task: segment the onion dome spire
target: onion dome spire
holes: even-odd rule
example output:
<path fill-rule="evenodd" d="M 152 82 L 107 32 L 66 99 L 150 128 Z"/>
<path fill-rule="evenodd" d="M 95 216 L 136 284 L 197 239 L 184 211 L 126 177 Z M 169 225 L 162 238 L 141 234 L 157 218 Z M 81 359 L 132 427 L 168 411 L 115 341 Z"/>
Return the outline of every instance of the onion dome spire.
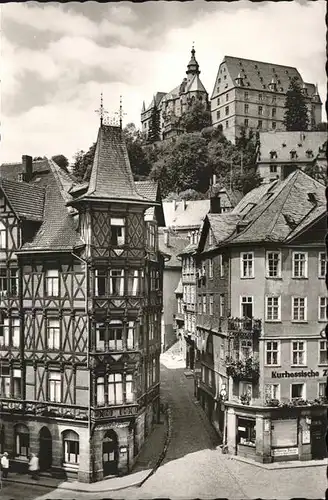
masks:
<path fill-rule="evenodd" d="M 188 74 L 186 75 L 198 75 L 200 74 L 199 65 L 195 57 L 195 53 L 194 44 L 192 47 L 191 54 L 191 58 L 188 64 L 186 73 Z"/>

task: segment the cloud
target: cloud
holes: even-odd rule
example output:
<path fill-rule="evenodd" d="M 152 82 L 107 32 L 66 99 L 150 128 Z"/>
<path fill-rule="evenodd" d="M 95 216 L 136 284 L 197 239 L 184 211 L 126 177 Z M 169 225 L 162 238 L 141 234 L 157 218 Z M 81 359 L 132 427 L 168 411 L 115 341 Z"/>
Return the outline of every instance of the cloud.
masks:
<path fill-rule="evenodd" d="M 118 111 L 120 94 L 126 112 L 125 123 L 133 121 L 139 126 L 142 101 L 149 102 L 156 91 L 170 91 L 182 82 L 190 55 L 191 43 L 195 41 L 197 59 L 200 65 L 202 80 L 210 95 L 219 65 L 225 54 L 296 66 L 307 82 L 318 82 L 321 96 L 325 95 L 325 55 L 323 45 L 325 33 L 324 14 L 325 4 L 321 2 L 308 2 L 305 7 L 296 2 L 196 2 L 147 2 L 140 4 L 127 2 L 102 4 L 90 2 L 7 4 L 2 6 L 2 83 L 1 88 L 2 110 L 2 160 L 14 161 L 22 154 L 40 155 L 62 153 L 70 158 L 79 149 L 87 149 L 95 139 L 99 121 L 94 111 L 99 105 L 100 92 L 104 91 L 104 103 L 111 117 Z"/>

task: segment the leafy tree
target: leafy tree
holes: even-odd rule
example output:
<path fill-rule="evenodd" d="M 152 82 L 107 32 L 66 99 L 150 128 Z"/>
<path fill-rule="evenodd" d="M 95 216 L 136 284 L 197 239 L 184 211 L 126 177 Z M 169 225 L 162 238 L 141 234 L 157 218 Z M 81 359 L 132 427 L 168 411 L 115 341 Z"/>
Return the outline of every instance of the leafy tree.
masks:
<path fill-rule="evenodd" d="M 36 161 L 43 160 L 43 158 L 39 156 L 35 156 L 37 157 L 33 157 L 33 161 Z"/>
<path fill-rule="evenodd" d="M 56 155 L 52 156 L 52 160 L 62 169 L 67 172 L 68 172 L 69 161 L 68 160 L 64 155 L 60 154 L 58 155 Z"/>
<path fill-rule="evenodd" d="M 81 182 L 84 180 L 89 180 L 90 178 L 96 146 L 94 142 L 87 152 L 85 152 L 82 150 L 78 151 L 74 156 L 73 173 L 77 179 Z"/>
<path fill-rule="evenodd" d="M 284 120 L 284 124 L 287 131 L 304 131 L 308 130 L 309 124 L 309 120 L 306 103 L 302 90 L 298 82 L 297 78 L 293 78 L 291 82 L 286 94 L 285 108 L 286 108 Z"/>
<path fill-rule="evenodd" d="M 207 107 L 205 103 L 199 100 L 194 100 L 186 111 L 182 116 L 180 121 L 180 125 L 187 133 L 198 132 L 207 127 L 211 126 L 211 112 Z"/>
<path fill-rule="evenodd" d="M 206 140 L 202 137 L 200 133 L 194 133 L 190 134 L 183 134 L 172 141 L 166 143 L 162 146 L 157 160 L 154 164 L 151 171 L 150 177 L 160 182 L 161 191 L 164 196 L 172 191 L 179 192 L 189 189 L 194 189 L 201 192 L 205 192 L 208 187 L 209 183 L 210 172 L 208 166 L 208 156 Z"/>
<path fill-rule="evenodd" d="M 150 169 L 150 165 L 147 153 L 144 148 L 145 144 L 145 141 L 142 134 L 136 127 L 133 123 L 129 123 L 123 130 L 123 132 L 126 143 L 130 163 L 133 175 L 137 179 L 142 179 L 148 176 Z M 150 147 L 150 149 L 147 150 L 150 157 L 153 152 Z"/>
<path fill-rule="evenodd" d="M 184 191 L 179 193 L 179 196 L 181 200 L 202 200 L 207 198 L 206 194 L 204 193 L 199 192 L 193 189 L 188 189 Z"/>
<path fill-rule="evenodd" d="M 147 142 L 151 144 L 160 140 L 160 112 L 156 104 L 157 103 L 155 103 L 151 113 L 150 123 L 148 135 L 147 140 Z"/>

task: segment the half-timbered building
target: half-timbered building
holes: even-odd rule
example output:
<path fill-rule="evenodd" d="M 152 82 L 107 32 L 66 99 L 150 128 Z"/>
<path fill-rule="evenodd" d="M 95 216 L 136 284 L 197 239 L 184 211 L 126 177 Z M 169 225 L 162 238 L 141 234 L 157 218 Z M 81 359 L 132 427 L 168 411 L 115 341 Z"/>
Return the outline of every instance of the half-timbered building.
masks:
<path fill-rule="evenodd" d="M 85 482 L 97 481 L 107 476 L 128 473 L 159 414 L 159 382 L 160 322 L 162 307 L 162 277 L 163 259 L 158 250 L 157 227 L 165 222 L 156 184 L 134 183 L 121 128 L 100 125 L 90 181 L 79 184 L 50 159 L 32 163 L 32 157 L 24 156 L 22 164 L 1 166 L 0 189 L 0 366 L 1 451 L 9 451 L 12 467 L 26 472 L 29 453 L 39 454 L 41 469 L 58 475 L 74 476 Z"/>

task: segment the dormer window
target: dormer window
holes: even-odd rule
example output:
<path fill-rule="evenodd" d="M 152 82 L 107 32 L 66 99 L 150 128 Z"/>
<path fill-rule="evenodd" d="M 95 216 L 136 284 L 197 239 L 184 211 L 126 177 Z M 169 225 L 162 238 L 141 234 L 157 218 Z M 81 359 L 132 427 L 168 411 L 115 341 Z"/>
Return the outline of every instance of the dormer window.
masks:
<path fill-rule="evenodd" d="M 313 156 L 313 151 L 311 150 L 307 150 L 306 153 L 307 158 L 313 158 L 314 154 Z"/>
<path fill-rule="evenodd" d="M 283 148 L 286 147 L 286 143 L 282 143 L 282 146 Z"/>
<path fill-rule="evenodd" d="M 290 153 L 290 158 L 293 159 L 297 159 L 297 154 L 295 150 L 291 150 Z"/>
<path fill-rule="evenodd" d="M 277 152 L 273 150 L 271 150 L 270 153 L 270 159 L 276 159 L 277 157 Z"/>

